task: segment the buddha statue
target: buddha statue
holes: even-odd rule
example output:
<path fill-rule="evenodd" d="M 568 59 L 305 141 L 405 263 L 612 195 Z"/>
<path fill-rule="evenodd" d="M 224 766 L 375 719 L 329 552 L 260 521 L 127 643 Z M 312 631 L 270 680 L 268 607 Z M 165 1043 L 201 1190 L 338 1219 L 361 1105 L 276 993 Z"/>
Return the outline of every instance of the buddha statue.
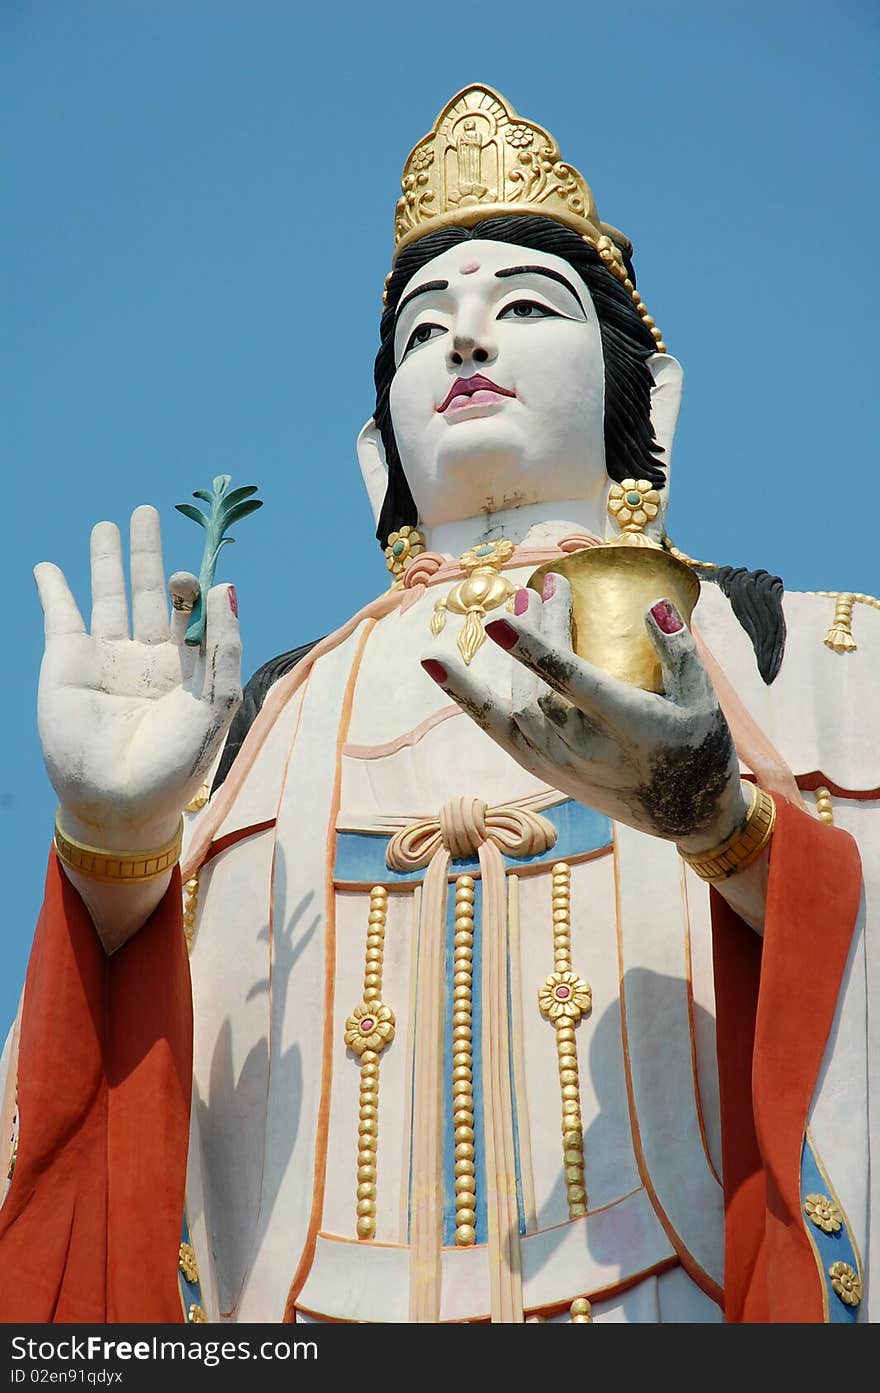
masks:
<path fill-rule="evenodd" d="M 415 1322 L 847 1322 L 868 1318 L 877 1060 L 872 999 L 880 778 L 872 748 L 880 616 L 864 605 L 856 649 L 845 595 L 828 643 L 829 599 L 784 592 L 775 575 L 692 561 L 670 542 L 665 524 L 682 375 L 636 286 L 632 243 L 599 216 L 591 190 L 546 131 L 478 84 L 455 95 L 405 162 L 375 365 L 376 405 L 357 446 L 390 584 L 337 631 L 316 641 L 307 626 L 241 690 L 237 599 L 226 583 L 208 591 L 204 643 L 184 642 L 199 583 L 181 572 L 166 582 L 157 512 L 142 505 L 131 515 L 131 613 L 119 529 L 104 521 L 92 533 L 92 615 L 88 626 L 57 566 L 36 568 L 47 633 L 39 696 L 40 739 L 60 807 L 20 1018 L 7 1045 L 4 1123 L 17 1151 L 0 1219 L 0 1284 L 6 1319 Z"/>

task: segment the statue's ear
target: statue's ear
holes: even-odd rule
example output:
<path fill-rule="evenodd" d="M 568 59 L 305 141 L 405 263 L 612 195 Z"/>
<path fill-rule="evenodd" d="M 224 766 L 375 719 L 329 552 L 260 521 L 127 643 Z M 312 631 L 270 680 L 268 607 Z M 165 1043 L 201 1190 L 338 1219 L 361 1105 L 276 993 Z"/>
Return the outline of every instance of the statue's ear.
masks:
<path fill-rule="evenodd" d="M 647 361 L 654 381 L 651 392 L 651 417 L 655 436 L 663 451 L 662 462 L 666 470 L 668 485 L 673 442 L 681 401 L 683 382 L 683 371 L 679 361 L 665 353 L 654 353 Z"/>
<path fill-rule="evenodd" d="M 377 525 L 387 489 L 388 472 L 384 448 L 380 433 L 372 417 L 361 430 L 357 439 L 357 455 L 362 476 L 368 495 L 374 519 Z"/>

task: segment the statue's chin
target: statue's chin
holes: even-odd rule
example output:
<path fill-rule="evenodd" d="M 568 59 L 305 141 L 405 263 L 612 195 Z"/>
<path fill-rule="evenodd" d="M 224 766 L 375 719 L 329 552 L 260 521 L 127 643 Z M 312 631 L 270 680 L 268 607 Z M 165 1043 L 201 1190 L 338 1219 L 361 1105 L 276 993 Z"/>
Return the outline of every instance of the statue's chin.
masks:
<path fill-rule="evenodd" d="M 584 441 L 555 420 L 530 421 L 528 433 L 523 424 L 499 413 L 492 417 L 476 416 L 436 431 L 436 423 L 409 458 L 403 450 L 401 461 L 422 521 L 429 528 L 510 509 L 574 499 L 598 503 L 607 482 L 603 450 L 585 450 Z"/>
<path fill-rule="evenodd" d="M 466 440 L 463 428 L 456 441 L 447 441 L 435 457 L 429 478 L 422 476 L 421 486 L 413 489 L 422 519 L 430 526 L 477 516 L 491 510 L 541 501 L 541 470 L 533 468 L 521 449 L 513 448 L 509 440 L 481 438 L 474 433 Z"/>

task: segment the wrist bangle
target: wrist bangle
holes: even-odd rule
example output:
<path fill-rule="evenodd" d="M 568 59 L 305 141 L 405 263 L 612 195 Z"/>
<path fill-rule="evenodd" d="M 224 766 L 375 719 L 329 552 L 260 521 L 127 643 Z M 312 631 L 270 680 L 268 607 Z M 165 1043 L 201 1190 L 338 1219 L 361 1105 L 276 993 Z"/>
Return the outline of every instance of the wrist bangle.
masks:
<path fill-rule="evenodd" d="M 130 884 L 148 882 L 177 865 L 182 847 L 183 825 L 182 817 L 172 840 L 153 850 L 132 852 L 99 848 L 82 843 L 69 836 L 62 828 L 59 808 L 55 821 L 54 845 L 59 859 L 70 869 L 88 878 L 107 883 L 123 883 Z"/>
<path fill-rule="evenodd" d="M 775 826 L 776 812 L 775 802 L 769 794 L 755 784 L 752 788 L 751 802 L 745 824 L 720 845 L 710 851 L 692 854 L 677 848 L 683 859 L 701 879 L 710 882 L 725 879 L 746 868 L 756 860 L 770 840 Z"/>

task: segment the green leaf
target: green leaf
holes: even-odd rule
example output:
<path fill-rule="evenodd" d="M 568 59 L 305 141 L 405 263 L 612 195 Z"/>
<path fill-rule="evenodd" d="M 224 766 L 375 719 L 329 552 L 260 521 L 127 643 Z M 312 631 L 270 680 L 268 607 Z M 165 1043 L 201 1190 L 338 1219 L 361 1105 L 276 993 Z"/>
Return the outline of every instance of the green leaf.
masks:
<path fill-rule="evenodd" d="M 250 514 L 263 506 L 262 500 L 254 499 L 238 503 L 224 515 L 224 526 L 229 526 Z"/>
<path fill-rule="evenodd" d="M 208 528 L 208 520 L 200 510 L 192 505 L 188 504 L 180 504 L 175 505 L 176 509 L 186 516 L 190 518 L 204 528 Z"/>
<path fill-rule="evenodd" d="M 232 475 L 224 474 L 214 478 L 213 483 L 213 487 L 215 494 L 222 496 L 230 484 Z"/>
<path fill-rule="evenodd" d="M 193 497 L 201 499 L 212 505 L 214 502 L 214 495 L 205 490 L 198 490 L 193 492 Z"/>
<path fill-rule="evenodd" d="M 231 491 L 225 495 L 223 502 L 223 508 L 225 509 L 256 493 L 258 486 L 244 486 Z"/>

